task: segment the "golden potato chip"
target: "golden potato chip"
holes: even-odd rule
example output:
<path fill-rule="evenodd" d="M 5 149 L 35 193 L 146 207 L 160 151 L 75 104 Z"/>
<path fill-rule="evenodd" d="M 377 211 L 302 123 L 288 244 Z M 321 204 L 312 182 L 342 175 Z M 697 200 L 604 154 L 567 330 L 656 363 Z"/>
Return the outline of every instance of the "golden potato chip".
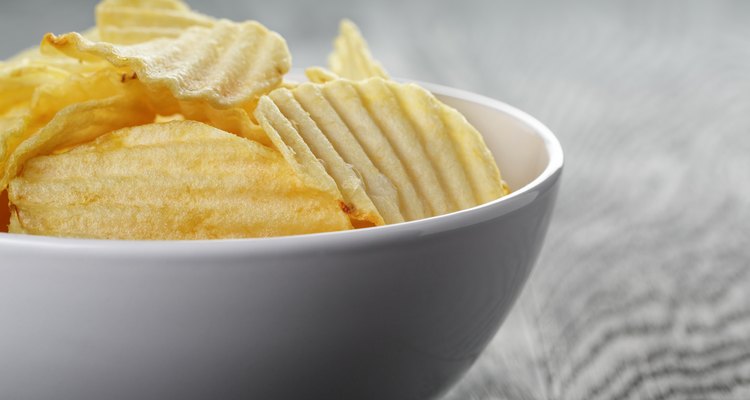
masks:
<path fill-rule="evenodd" d="M 405 220 L 398 206 L 398 194 L 392 182 L 379 171 L 358 141 L 326 100 L 319 86 L 304 83 L 293 91 L 275 90 L 270 96 L 277 104 L 286 103 L 296 103 L 295 108 L 299 110 L 296 116 L 285 112 L 290 118 L 303 119 L 307 115 L 307 123 L 311 123 L 310 130 L 316 131 L 321 140 L 330 142 L 334 151 L 338 153 L 345 163 L 352 167 L 364 184 L 366 192 L 387 224 L 397 223 Z"/>
<path fill-rule="evenodd" d="M 275 147 L 285 159 L 305 185 L 325 193 L 337 199 L 348 208 L 352 206 L 346 203 L 336 183 L 300 136 L 290 121 L 284 117 L 278 118 L 281 112 L 271 99 L 265 96 L 260 99 L 255 114 L 263 129 Z"/>
<path fill-rule="evenodd" d="M 252 120 L 250 116 L 245 109 L 241 108 L 218 109 L 202 103 L 184 101 L 179 103 L 179 113 L 185 117 L 185 119 L 201 122 L 241 137 L 255 141 L 267 146 L 273 146 L 268 136 L 258 124 Z"/>
<path fill-rule="evenodd" d="M 63 80 L 69 76 L 68 72 L 51 66 L 35 63 L 33 64 L 28 63 L 12 68 L 0 68 L 0 110 L 0 116 L 19 105 L 30 101 L 36 89 L 43 85 L 51 83 L 57 83 Z"/>
<path fill-rule="evenodd" d="M 22 173 L 10 183 L 9 193 L 13 208 L 12 232 L 65 236 L 116 239 L 201 239 L 275 236 L 352 229 L 348 216 L 335 197 L 305 185 L 279 153 L 259 144 L 193 121 L 177 121 L 163 124 L 150 124 L 113 132 L 61 154 L 37 157 L 28 161 Z"/>
<path fill-rule="evenodd" d="M 145 85 L 154 91 L 166 87 L 177 100 L 202 101 L 216 108 L 229 108 L 247 105 L 250 110 L 258 98 L 281 84 L 283 76 L 290 68 L 291 58 L 284 39 L 257 22 L 234 23 L 223 19 L 210 28 L 195 26 L 187 29 L 177 38 L 163 38 L 132 45 L 120 45 L 104 42 L 93 42 L 74 32 L 59 36 L 47 34 L 42 43 L 43 50 L 56 49 L 72 57 L 86 61 L 90 60 L 105 59 L 117 67 L 131 69 Z"/>
<path fill-rule="evenodd" d="M 394 135 L 402 129 L 408 130 L 409 124 L 414 128 L 433 167 L 441 181 L 442 185 L 420 188 L 421 193 L 430 193 L 438 187 L 442 187 L 456 203 L 452 209 L 463 209 L 469 200 L 468 193 L 463 193 L 467 188 L 457 182 L 465 176 L 470 184 L 475 201 L 472 205 L 478 205 L 498 198 L 506 194 L 501 176 L 493 157 L 479 132 L 456 110 L 440 102 L 429 92 L 414 84 L 403 84 L 375 78 L 356 83 L 359 87 L 359 92 L 373 115 L 382 121 L 383 126 L 390 125 Z M 404 112 L 402 123 L 386 117 L 392 112 L 391 116 L 398 114 L 394 111 L 397 103 Z M 432 209 L 436 211 L 438 194 L 430 194 Z M 406 145 L 402 154 L 408 154 L 411 161 L 413 152 Z M 433 119 L 431 123 L 427 116 L 439 116 L 442 124 Z M 444 142 L 446 137 L 450 138 L 450 144 Z M 390 111 L 386 112 L 382 110 L 383 105 Z M 463 169 L 464 174 L 459 173 L 456 169 Z"/>
<path fill-rule="evenodd" d="M 336 80 L 321 86 L 321 90 L 325 98 L 353 136 L 360 144 L 373 163 L 390 181 L 396 189 L 398 196 L 398 203 L 401 214 L 406 221 L 424 218 L 431 215 L 429 210 L 419 194 L 410 176 L 406 167 L 388 139 L 382 132 L 380 128 L 361 99 L 356 87 L 351 81 L 343 80 Z"/>
<path fill-rule="evenodd" d="M 14 68 L 20 65 L 37 62 L 41 64 L 60 67 L 59 63 L 64 66 L 71 66 L 75 64 L 80 64 L 79 60 L 74 60 L 68 57 L 58 54 L 43 54 L 40 50 L 40 46 L 37 45 L 26 49 L 13 56 L 7 60 L 0 63 L 0 69 L 7 67 Z M 95 41 L 99 40 L 98 30 L 94 27 L 91 27 L 80 34 L 85 38 Z"/>
<path fill-rule="evenodd" d="M 416 85 L 389 85 L 395 100 L 401 107 L 402 118 L 408 120 L 420 139 L 444 190 L 447 194 L 448 211 L 453 211 L 469 208 L 479 204 L 475 196 L 463 164 L 459 157 L 454 144 L 451 132 L 443 121 L 443 116 L 447 112 L 439 101 L 427 91 Z M 458 141 L 470 133 L 454 133 Z M 495 160 L 489 160 L 493 165 Z M 493 182 L 488 177 L 487 182 Z"/>
<path fill-rule="evenodd" d="M 499 197 L 504 194 L 502 181 L 495 163 L 480 134 L 456 111 L 441 103 L 427 91 L 413 84 L 401 84 L 377 78 L 362 81 L 336 80 L 321 85 L 310 83 L 302 84 L 293 90 L 277 89 L 268 96 L 278 108 L 266 104 L 266 96 L 260 102 L 264 105 L 256 110 L 257 119 L 274 119 L 278 126 L 288 126 L 288 136 L 307 143 L 312 154 L 308 158 L 312 164 L 316 157 L 322 160 L 329 174 L 333 175 L 338 167 L 327 149 L 312 144 L 325 139 L 341 157 L 346 166 L 350 165 L 365 182 L 364 189 L 386 220 L 385 204 L 397 204 L 403 220 L 411 220 L 438 215 L 470 207 Z M 290 146 L 293 156 L 301 150 Z M 389 186 L 394 187 L 398 195 L 388 191 Z M 311 132 L 323 139 L 311 138 Z M 291 141 L 285 137 L 284 142 L 289 146 Z M 299 110 L 291 110 L 292 105 Z"/>
<path fill-rule="evenodd" d="M 177 0 L 104 0 L 96 6 L 96 21 L 101 40 L 111 43 L 122 44 L 129 44 L 140 43 L 160 38 L 169 38 L 178 37 L 186 29 L 192 26 L 212 27 L 215 22 L 214 18 L 192 11 L 184 2 Z"/>
<path fill-rule="evenodd" d="M 268 121 L 271 125 L 284 126 L 286 121 L 292 121 L 293 131 L 286 130 L 282 128 L 275 128 L 287 146 L 299 142 L 298 146 L 304 147 L 304 151 L 314 154 L 313 162 L 321 162 L 328 174 L 333 178 L 347 205 L 351 212 L 352 217 L 363 225 L 368 222 L 372 225 L 384 225 L 384 219 L 365 191 L 363 179 L 355 171 L 339 154 L 328 139 L 318 128 L 310 116 L 293 97 L 288 89 L 279 89 L 271 93 L 270 97 L 276 107 L 271 106 L 265 107 L 261 118 Z"/>
<path fill-rule="evenodd" d="M 63 55 L 42 55 L 37 47 L 23 52 L 9 61 L 0 64 L 0 116 L 6 114 L 8 110 L 30 102 L 36 90 L 43 86 L 59 85 L 73 74 L 90 74 L 110 65 L 105 62 L 82 62 Z"/>
<path fill-rule="evenodd" d="M 140 98 L 142 108 L 147 104 L 145 95 L 139 83 L 114 70 L 110 69 L 100 71 L 92 75 L 83 76 L 79 75 L 73 75 L 58 85 L 44 85 L 36 90 L 30 104 L 22 109 L 13 117 L 0 118 L 0 171 L 6 171 L 8 159 L 20 144 L 36 134 L 52 120 L 60 110 L 78 103 L 124 94 Z M 0 191 L 7 185 L 7 180 L 1 180 L 0 185 Z M 86 123 L 84 118 L 82 125 Z"/>
<path fill-rule="evenodd" d="M 333 72 L 321 67 L 310 67 L 305 69 L 305 74 L 309 81 L 313 83 L 324 83 L 335 80 L 341 78 Z"/>
<path fill-rule="evenodd" d="M 156 116 L 148 104 L 143 102 L 137 91 L 99 100 L 91 100 L 70 105 L 57 112 L 49 123 L 32 136 L 20 143 L 10 155 L 0 182 L 0 190 L 4 189 L 8 183 L 22 168 L 26 161 L 38 155 L 50 154 L 55 151 L 68 149 L 78 144 L 92 140 L 115 129 L 149 123 L 153 121 Z"/>
<path fill-rule="evenodd" d="M 379 62 L 374 59 L 371 54 L 367 44 L 356 25 L 352 22 L 348 20 L 342 20 L 340 24 L 340 30 L 339 35 L 334 41 L 334 50 L 328 60 L 331 71 L 340 77 L 355 80 L 359 80 L 374 77 L 378 77 L 388 79 L 388 75 Z"/>
<path fill-rule="evenodd" d="M 366 108 L 402 161 L 428 211 L 428 215 L 440 215 L 455 210 L 450 201 L 435 170 L 436 165 L 449 160 L 431 159 L 427 149 L 431 148 L 431 144 L 426 142 L 420 132 L 415 130 L 411 121 L 403 112 L 402 106 L 395 95 L 395 91 L 401 88 L 399 84 L 390 85 L 384 79 L 369 79 L 360 83 L 356 86 Z"/>

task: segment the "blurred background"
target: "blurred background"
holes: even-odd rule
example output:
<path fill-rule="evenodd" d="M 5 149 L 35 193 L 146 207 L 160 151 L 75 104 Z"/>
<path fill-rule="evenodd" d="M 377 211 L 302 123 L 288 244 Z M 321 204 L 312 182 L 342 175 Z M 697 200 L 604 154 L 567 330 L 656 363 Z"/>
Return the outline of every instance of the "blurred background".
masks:
<path fill-rule="evenodd" d="M 537 117 L 559 135 L 567 156 L 559 204 L 540 261 L 515 311 L 474 368 L 447 397 L 453 399 L 627 399 L 750 399 L 750 149 L 750 1 L 503 1 L 287 1 L 189 0 L 191 7 L 204 13 L 236 20 L 256 19 L 287 38 L 296 68 L 324 64 L 340 19 L 346 17 L 358 23 L 373 52 L 392 75 L 458 87 L 505 101 Z M 45 31 L 60 33 L 92 27 L 94 0 L 4 0 L 0 5 L 0 59 L 38 43 Z"/>

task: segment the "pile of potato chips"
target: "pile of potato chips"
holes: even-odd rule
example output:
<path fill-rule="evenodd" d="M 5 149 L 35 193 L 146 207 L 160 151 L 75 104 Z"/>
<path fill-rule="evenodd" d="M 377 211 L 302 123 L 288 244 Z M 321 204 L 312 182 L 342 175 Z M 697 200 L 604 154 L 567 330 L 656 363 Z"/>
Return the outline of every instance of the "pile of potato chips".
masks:
<path fill-rule="evenodd" d="M 40 45 L 0 64 L 0 229 L 27 234 L 110 239 L 194 239 L 264 237 L 352 229 L 410 221 L 466 209 L 498 198 L 509 192 L 480 134 L 456 111 L 419 86 L 392 81 L 371 54 L 356 25 L 344 20 L 329 60 L 330 70 L 318 67 L 305 70 L 310 83 L 295 83 L 283 79 L 291 67 L 291 56 L 284 39 L 257 22 L 218 20 L 194 11 L 179 0 L 103 0 L 96 8 L 96 27 L 84 33 L 47 34 Z"/>

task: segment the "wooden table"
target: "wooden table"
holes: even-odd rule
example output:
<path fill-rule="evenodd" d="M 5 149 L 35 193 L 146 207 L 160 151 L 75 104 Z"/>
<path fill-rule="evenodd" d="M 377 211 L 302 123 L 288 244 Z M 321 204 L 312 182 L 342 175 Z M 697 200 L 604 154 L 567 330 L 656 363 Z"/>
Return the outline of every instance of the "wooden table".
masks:
<path fill-rule="evenodd" d="M 236 19 L 255 18 L 287 36 L 297 67 L 324 63 L 339 18 L 347 16 L 359 23 L 374 51 L 393 75 L 440 83 L 486 94 L 522 108 L 542 120 L 558 134 L 566 152 L 566 166 L 559 202 L 542 256 L 520 300 L 502 330 L 468 375 L 447 395 L 448 399 L 701 399 L 750 400 L 750 44 L 750 1 L 579 1 L 575 2 L 511 1 L 409 1 L 355 2 L 327 0 L 298 4 L 291 0 L 276 0 L 266 3 L 235 0 L 192 1 L 192 6 L 207 13 Z M 59 32 L 81 29 L 93 23 L 92 1 L 5 1 L 0 7 L 0 58 L 38 40 L 19 43 L 20 38 L 39 38 L 47 30 Z"/>

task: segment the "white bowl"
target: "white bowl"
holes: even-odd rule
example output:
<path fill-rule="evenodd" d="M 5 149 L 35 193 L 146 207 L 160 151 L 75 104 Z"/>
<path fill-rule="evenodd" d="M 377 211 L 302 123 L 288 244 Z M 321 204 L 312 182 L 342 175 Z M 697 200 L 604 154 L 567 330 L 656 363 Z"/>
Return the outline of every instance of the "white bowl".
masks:
<path fill-rule="evenodd" d="M 463 91 L 424 84 L 448 104 L 460 110 L 482 132 L 513 192 L 507 197 L 471 209 L 419 221 L 353 231 L 264 239 L 168 242 L 102 241 L 0 234 L 0 399 L 67 400 L 112 400 L 367 399 L 426 399 L 442 393 L 467 370 L 496 332 L 520 292 L 539 253 L 554 204 L 563 163 L 562 149 L 553 134 L 533 117 L 503 103 Z"/>

